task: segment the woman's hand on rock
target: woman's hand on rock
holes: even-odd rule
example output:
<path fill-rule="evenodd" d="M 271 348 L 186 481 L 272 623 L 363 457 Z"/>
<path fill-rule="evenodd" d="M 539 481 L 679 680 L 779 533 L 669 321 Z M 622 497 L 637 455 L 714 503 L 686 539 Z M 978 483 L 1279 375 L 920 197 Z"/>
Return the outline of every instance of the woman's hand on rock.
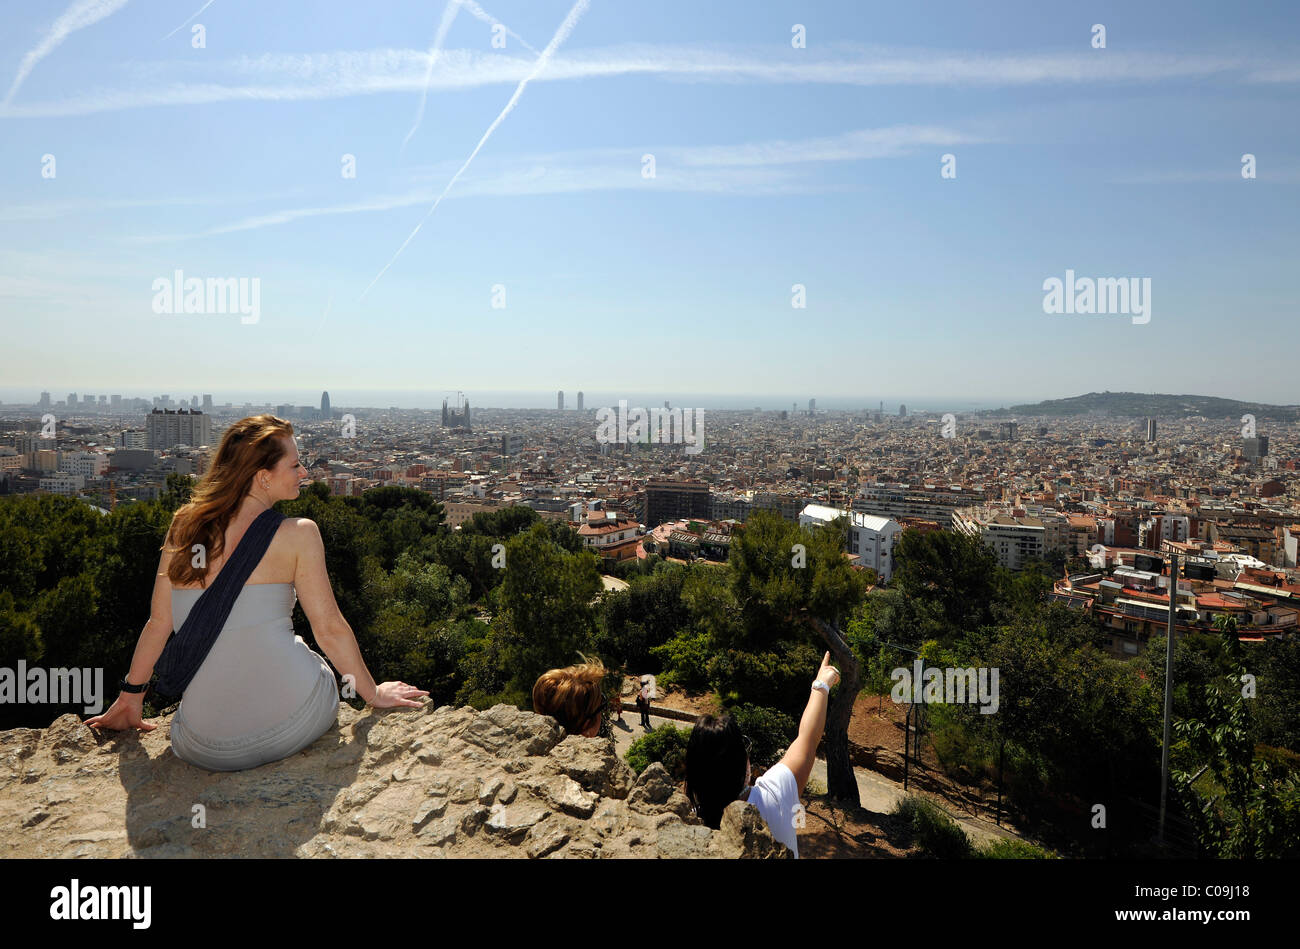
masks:
<path fill-rule="evenodd" d="M 142 716 L 143 702 L 143 693 L 137 694 L 121 693 L 106 712 L 86 720 L 83 724 L 93 728 L 103 728 L 109 730 L 122 730 L 132 727 L 149 732 L 158 726 L 144 721 Z"/>
<path fill-rule="evenodd" d="M 424 704 L 417 698 L 428 696 L 429 692 L 399 681 L 383 682 L 377 686 L 375 698 L 368 704 L 376 708 L 403 707 L 419 707 Z"/>

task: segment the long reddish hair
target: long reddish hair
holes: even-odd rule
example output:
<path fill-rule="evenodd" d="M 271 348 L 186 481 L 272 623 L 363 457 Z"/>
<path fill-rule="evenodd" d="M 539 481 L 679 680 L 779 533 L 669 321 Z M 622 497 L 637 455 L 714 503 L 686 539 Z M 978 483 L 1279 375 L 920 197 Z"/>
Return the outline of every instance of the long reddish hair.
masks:
<path fill-rule="evenodd" d="M 191 500 L 176 512 L 163 549 L 172 553 L 167 573 L 174 586 L 197 582 L 206 585 L 207 569 L 193 566 L 192 546 L 203 544 L 207 563 L 222 555 L 226 527 L 240 507 L 258 470 L 274 468 L 287 453 L 282 437 L 293 437 L 292 424 L 269 413 L 240 419 L 226 430 L 209 469 L 194 489 Z"/>

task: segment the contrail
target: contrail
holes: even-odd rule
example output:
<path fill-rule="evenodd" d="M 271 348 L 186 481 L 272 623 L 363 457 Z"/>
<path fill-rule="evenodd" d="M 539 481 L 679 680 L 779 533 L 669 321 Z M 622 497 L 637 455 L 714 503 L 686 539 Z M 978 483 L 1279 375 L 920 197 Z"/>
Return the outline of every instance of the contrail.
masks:
<path fill-rule="evenodd" d="M 362 293 L 361 300 L 392 265 L 419 231 L 461 175 L 465 171 L 494 131 L 512 110 L 529 82 L 545 68 L 555 51 L 570 35 L 578 20 L 588 7 L 591 0 L 577 0 L 547 46 L 538 57 L 531 71 L 520 83 L 502 111 L 488 128 L 465 162 L 452 178 L 426 214 L 389 261 Z"/>
<path fill-rule="evenodd" d="M 432 45 L 429 52 L 429 60 L 420 100 L 415 119 L 402 144 L 403 151 L 422 122 L 430 83 L 432 78 L 435 62 L 439 54 L 446 35 L 460 8 L 461 0 L 448 0 Z"/>
<path fill-rule="evenodd" d="M 501 26 L 507 34 L 515 38 L 527 49 L 535 55 L 540 55 L 538 51 L 515 32 L 488 13 L 473 0 L 461 0 L 462 5 L 474 16 L 494 26 Z"/>
<path fill-rule="evenodd" d="M 76 0 L 54 23 L 48 32 L 37 45 L 24 56 L 16 76 L 3 102 L 6 107 L 37 63 L 48 55 L 72 33 L 89 26 L 111 15 L 124 6 L 130 0 Z"/>
<path fill-rule="evenodd" d="M 212 4 L 216 0 L 206 0 L 202 7 L 197 11 L 188 19 L 178 27 L 162 38 L 164 40 L 169 38 L 190 23 Z"/>

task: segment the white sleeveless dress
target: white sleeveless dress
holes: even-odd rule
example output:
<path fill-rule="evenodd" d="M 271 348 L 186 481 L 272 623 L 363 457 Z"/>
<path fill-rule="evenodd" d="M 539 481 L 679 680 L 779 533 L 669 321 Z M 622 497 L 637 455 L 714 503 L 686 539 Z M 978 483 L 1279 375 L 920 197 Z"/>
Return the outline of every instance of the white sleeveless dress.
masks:
<path fill-rule="evenodd" d="M 297 594 L 291 582 L 244 585 L 218 637 L 186 690 L 172 721 L 170 736 L 173 753 L 186 762 L 213 771 L 240 771 L 280 759 L 306 748 L 338 722 L 339 690 L 330 665 L 293 632 L 291 615 Z M 199 589 L 172 589 L 173 624 L 179 630 L 203 591 Z"/>

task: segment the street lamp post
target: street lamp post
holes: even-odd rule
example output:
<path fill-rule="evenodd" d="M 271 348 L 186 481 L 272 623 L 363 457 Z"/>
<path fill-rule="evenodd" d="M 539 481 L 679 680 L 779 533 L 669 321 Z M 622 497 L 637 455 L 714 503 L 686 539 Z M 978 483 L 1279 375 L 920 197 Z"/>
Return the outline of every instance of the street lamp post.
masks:
<path fill-rule="evenodd" d="M 1167 639 L 1164 702 L 1160 800 L 1158 830 L 1157 840 L 1162 846 L 1165 842 L 1165 827 L 1171 719 L 1173 687 L 1173 664 L 1178 575 L 1178 553 L 1172 552 L 1170 563 L 1170 581 L 1169 614 L 1167 626 Z"/>

